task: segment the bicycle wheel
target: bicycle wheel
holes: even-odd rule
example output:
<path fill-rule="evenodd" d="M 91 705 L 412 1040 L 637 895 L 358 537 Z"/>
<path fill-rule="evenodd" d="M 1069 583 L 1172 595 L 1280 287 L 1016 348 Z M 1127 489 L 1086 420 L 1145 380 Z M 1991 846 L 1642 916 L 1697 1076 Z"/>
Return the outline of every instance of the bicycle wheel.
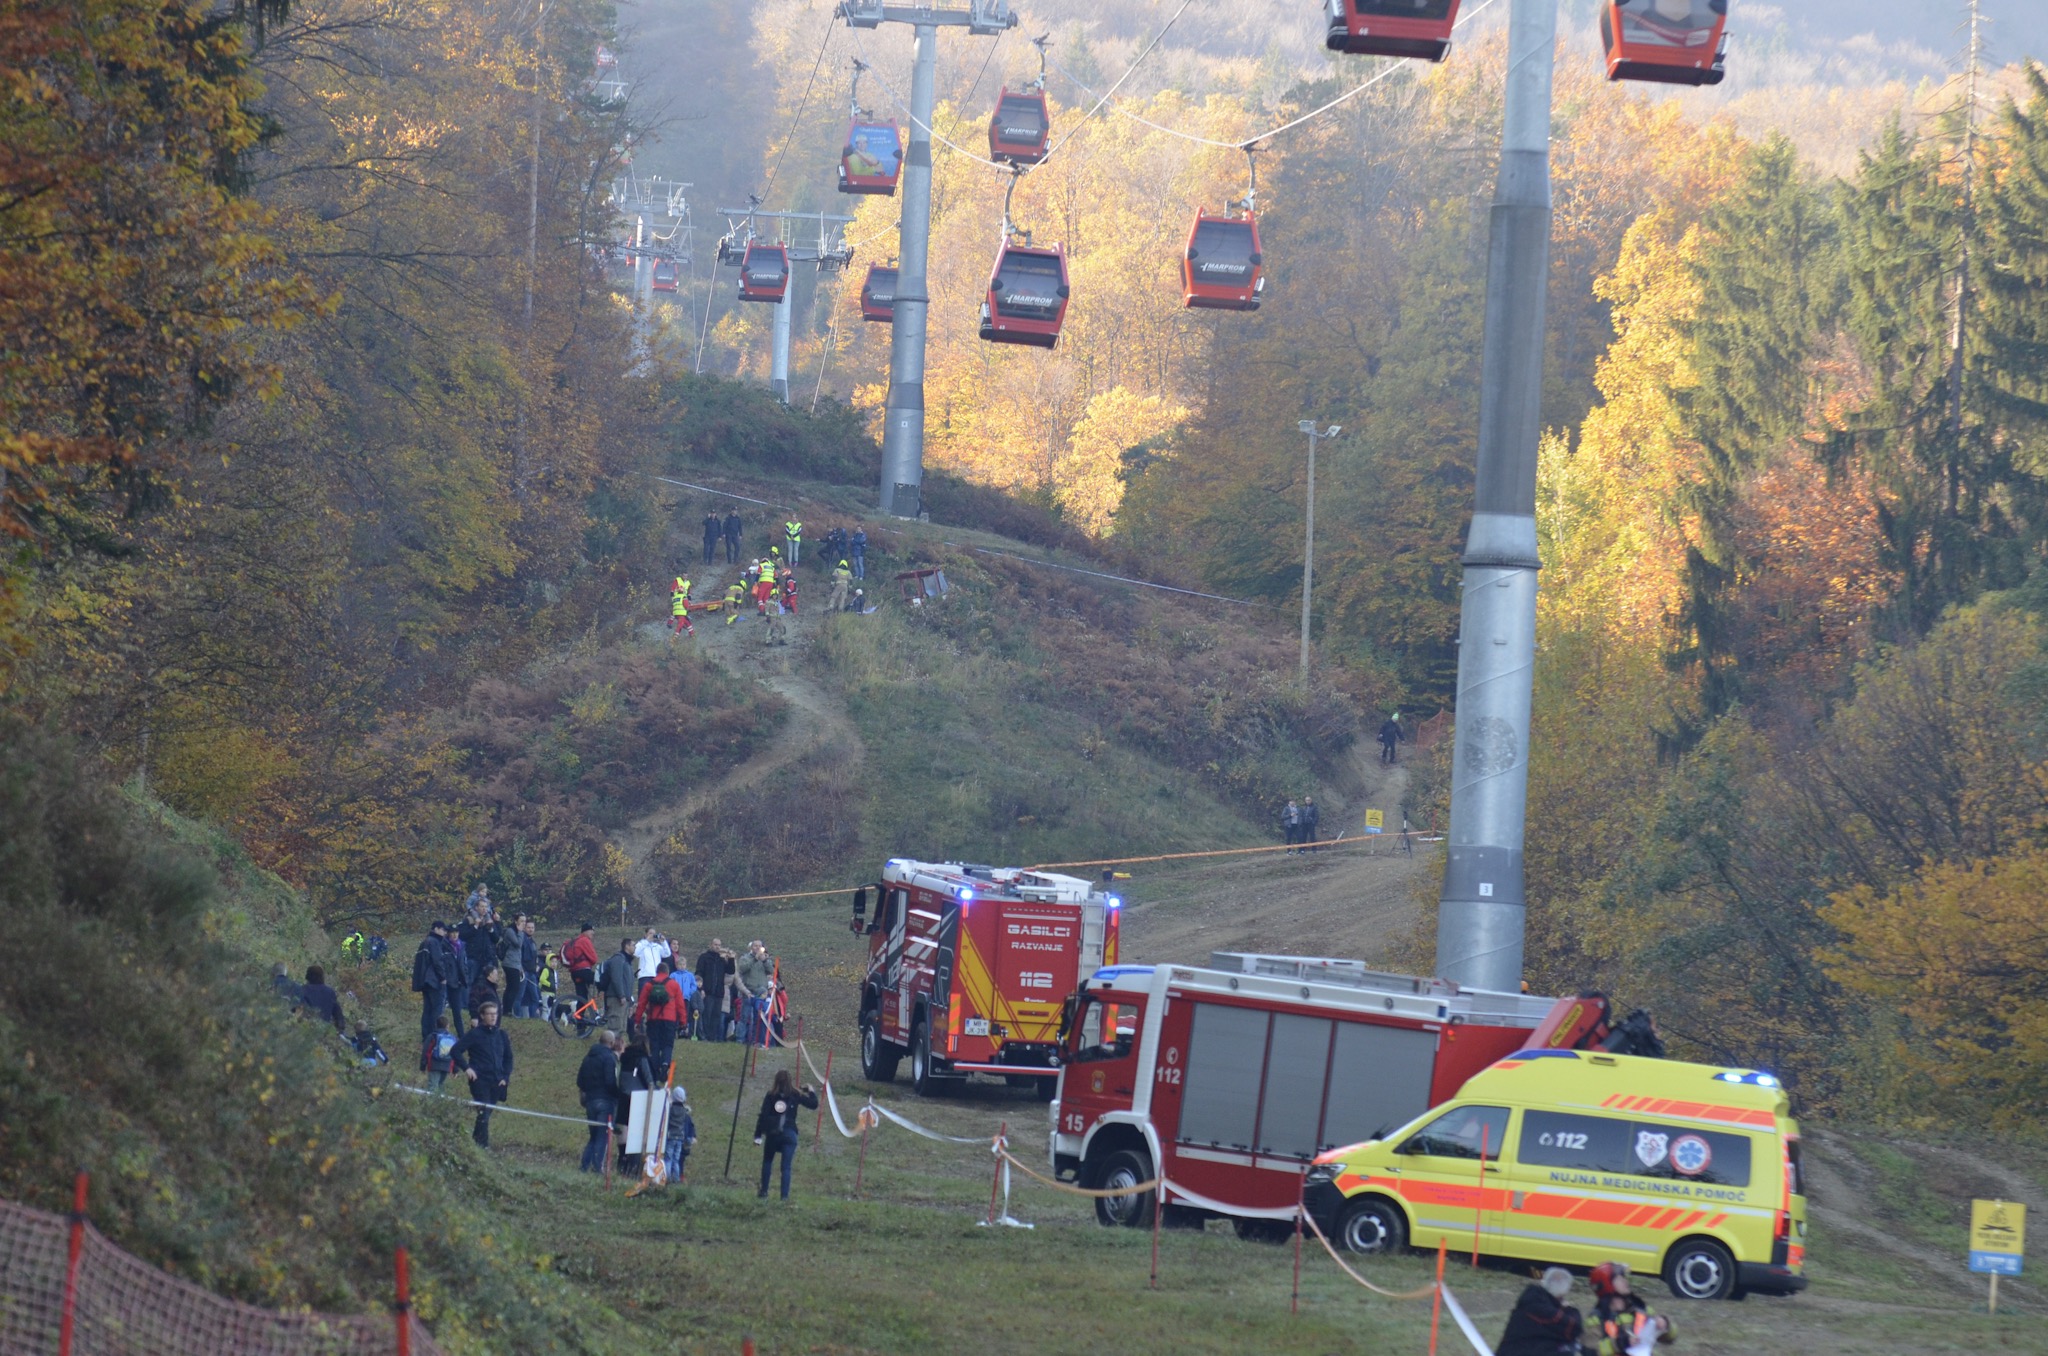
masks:
<path fill-rule="evenodd" d="M 568 1005 L 557 1001 L 551 1004 L 549 1015 L 549 1023 L 559 1037 L 568 1038 L 573 1029 L 581 1025 L 574 1020 L 572 1008 Z"/>

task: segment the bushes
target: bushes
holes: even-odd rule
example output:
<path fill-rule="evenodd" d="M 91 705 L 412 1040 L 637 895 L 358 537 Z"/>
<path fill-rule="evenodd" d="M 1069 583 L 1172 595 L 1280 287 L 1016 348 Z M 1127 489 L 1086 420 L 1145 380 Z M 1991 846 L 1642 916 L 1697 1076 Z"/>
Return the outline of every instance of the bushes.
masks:
<path fill-rule="evenodd" d="M 388 1080 L 345 1061 L 330 1030 L 291 1015 L 267 992 L 268 959 L 250 951 L 279 921 L 307 936 L 305 906 L 275 879 L 240 867 L 241 891 L 226 896 L 213 865 L 170 839 L 204 837 L 179 821 L 150 824 L 143 810 L 83 771 L 66 742 L 12 724 L 0 725 L 0 1007 L 0 1194 L 48 1209 L 65 1210 L 75 1169 L 93 1173 L 92 1220 L 116 1242 L 148 1260 L 228 1295 L 262 1305 L 377 1310 L 388 1300 L 390 1250 L 403 1243 L 415 1251 L 421 1309 L 451 1350 L 560 1350 L 573 1329 L 569 1296 L 507 1232 L 491 1172 L 462 1139 L 453 1115 L 386 1092 Z M 396 1057 L 411 1043 L 385 1035 Z"/>
<path fill-rule="evenodd" d="M 519 678 L 478 681 L 443 731 L 490 822 L 481 850 L 490 863 L 483 873 L 505 909 L 577 908 L 599 902 L 614 904 L 623 892 L 623 857 L 607 835 L 651 808 L 677 800 L 750 757 L 781 723 L 782 699 L 737 684 L 694 655 L 635 648 L 545 662 Z"/>
<path fill-rule="evenodd" d="M 784 406 L 765 391 L 735 381 L 674 371 L 663 374 L 654 385 L 653 437 L 668 447 L 672 467 L 679 471 L 713 464 L 770 476 L 872 487 L 879 473 L 880 452 L 859 414 L 835 401 L 826 403 L 815 416 Z"/>

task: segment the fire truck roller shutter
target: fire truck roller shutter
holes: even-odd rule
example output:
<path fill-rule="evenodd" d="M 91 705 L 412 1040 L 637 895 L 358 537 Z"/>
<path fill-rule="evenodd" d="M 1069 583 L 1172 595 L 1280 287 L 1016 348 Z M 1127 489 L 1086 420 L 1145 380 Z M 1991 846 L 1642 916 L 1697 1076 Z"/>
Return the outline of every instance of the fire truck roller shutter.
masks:
<path fill-rule="evenodd" d="M 1340 1022 L 1337 1031 L 1321 1145 L 1322 1149 L 1360 1142 L 1378 1131 L 1398 1126 L 1427 1110 L 1438 1035 L 1434 1032 L 1353 1022 Z"/>
<path fill-rule="evenodd" d="M 1258 1108 L 1255 1091 L 1265 1051 L 1269 1016 L 1268 1012 L 1209 1003 L 1195 1003 L 1190 1034 L 1181 1119 L 1176 1135 L 1180 1141 L 1249 1151 L 1255 1131 Z"/>
<path fill-rule="evenodd" d="M 1307 1159 L 1317 1153 L 1317 1135 L 1323 1107 L 1326 1074 L 1330 1065 L 1332 1020 L 1289 1013 L 1275 1013 L 1273 1021 L 1256 1147 L 1260 1153 Z"/>

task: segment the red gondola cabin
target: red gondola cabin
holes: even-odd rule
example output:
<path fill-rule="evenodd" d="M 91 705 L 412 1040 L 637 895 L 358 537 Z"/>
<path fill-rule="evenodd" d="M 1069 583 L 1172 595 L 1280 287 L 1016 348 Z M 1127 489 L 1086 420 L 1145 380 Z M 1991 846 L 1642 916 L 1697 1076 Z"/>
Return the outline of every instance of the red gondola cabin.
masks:
<path fill-rule="evenodd" d="M 1050 123 L 1047 101 L 1042 91 L 1031 89 L 1013 92 L 1005 86 L 1000 93 L 990 125 L 990 153 L 992 159 L 1015 164 L 1036 164 L 1046 156 L 1049 141 Z"/>
<path fill-rule="evenodd" d="M 653 266 L 650 286 L 652 291 L 675 293 L 678 289 L 678 266 L 673 260 L 657 260 Z"/>
<path fill-rule="evenodd" d="M 1038 247 L 1004 244 L 992 272 L 980 320 L 980 337 L 984 341 L 1053 348 L 1059 339 L 1069 296 L 1069 280 L 1062 247 Z"/>
<path fill-rule="evenodd" d="M 899 271 L 895 266 L 871 265 L 860 292 L 860 308 L 863 321 L 877 323 L 892 323 L 895 292 Z"/>
<path fill-rule="evenodd" d="M 741 264 L 738 300 L 779 304 L 787 292 L 790 280 L 791 268 L 787 246 L 754 242 L 746 245 Z"/>
<path fill-rule="evenodd" d="M 1724 79 L 1725 33 L 1728 0 L 1604 0 L 1601 12 L 1601 34 L 1606 54 L 1608 78 L 1699 86 L 1718 84 Z"/>
<path fill-rule="evenodd" d="M 1245 311 L 1258 310 L 1263 285 L 1262 254 L 1255 217 L 1199 213 L 1192 228 L 1183 261 L 1183 298 L 1185 307 Z"/>
<path fill-rule="evenodd" d="M 1327 21 L 1326 46 L 1332 50 L 1348 53 L 1443 61 L 1449 49 L 1460 0 L 1323 0 Z"/>
<path fill-rule="evenodd" d="M 839 191 L 846 194 L 894 195 L 902 165 L 902 144 L 899 128 L 893 123 L 871 123 L 855 122 L 850 126 L 839 169 Z"/>

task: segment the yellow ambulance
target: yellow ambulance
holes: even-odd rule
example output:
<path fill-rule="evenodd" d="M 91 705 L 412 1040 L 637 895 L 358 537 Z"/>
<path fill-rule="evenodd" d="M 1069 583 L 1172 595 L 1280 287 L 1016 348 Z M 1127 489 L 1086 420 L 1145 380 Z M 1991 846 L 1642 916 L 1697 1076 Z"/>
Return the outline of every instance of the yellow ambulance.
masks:
<path fill-rule="evenodd" d="M 1469 1080 L 1454 1098 L 1380 1138 L 1318 1155 L 1308 1174 L 1303 1201 L 1327 1237 L 1356 1253 L 1375 1254 L 1438 1248 L 1584 1269 L 1613 1259 L 1662 1276 L 1676 1297 L 1704 1300 L 1805 1289 L 1806 1212 L 1799 1166 L 1799 1131 L 1782 1086 L 1766 1072 L 1583 1051 L 1528 1050 L 1499 1061 Z"/>

